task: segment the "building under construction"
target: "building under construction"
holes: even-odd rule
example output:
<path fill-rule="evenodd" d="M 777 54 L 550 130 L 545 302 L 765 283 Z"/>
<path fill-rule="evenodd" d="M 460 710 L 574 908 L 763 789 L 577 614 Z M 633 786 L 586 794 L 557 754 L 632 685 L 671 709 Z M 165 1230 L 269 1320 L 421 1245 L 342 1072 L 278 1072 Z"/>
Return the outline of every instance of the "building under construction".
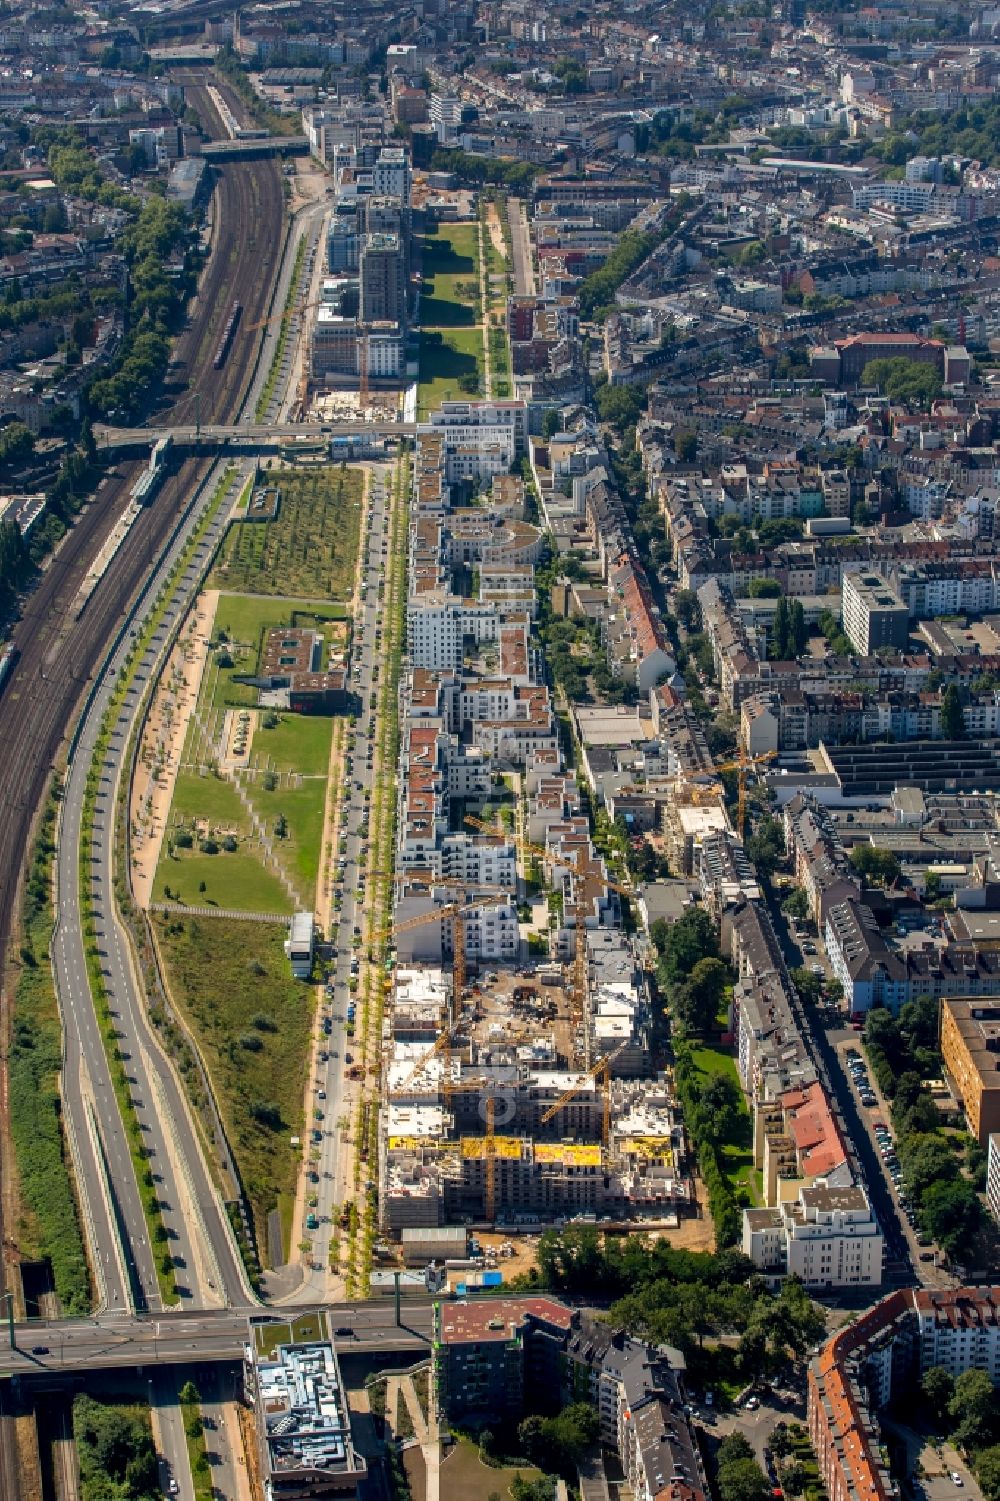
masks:
<path fill-rule="evenodd" d="M 668 1220 L 692 1208 L 683 1132 L 668 1077 L 620 1077 L 620 1066 L 629 1064 L 630 1035 L 583 1067 L 580 1029 L 573 1026 L 571 999 L 563 985 L 542 984 L 535 974 L 493 972 L 472 984 L 454 1004 L 444 971 L 406 969 L 397 973 L 397 1004 L 392 1011 L 393 1036 L 385 1069 L 379 1168 L 382 1230 L 395 1236 L 408 1226 L 442 1225 L 465 1219 L 510 1225 L 551 1222 L 582 1213 L 622 1220 L 651 1217 Z M 642 1057 L 648 1074 L 648 1049 Z"/>
<path fill-rule="evenodd" d="M 391 935 L 397 964 L 384 1032 L 379 1142 L 379 1202 L 382 1233 L 471 1221 L 515 1228 L 553 1224 L 581 1214 L 614 1222 L 674 1222 L 693 1206 L 684 1139 L 668 1076 L 655 1073 L 651 998 L 634 942 L 624 931 L 625 905 L 635 894 L 614 879 L 594 843 L 575 775 L 568 769 L 534 631 L 526 570 L 538 558 L 539 530 L 523 520 L 524 488 L 510 473 L 526 411 L 517 402 L 453 402 L 418 440 L 409 528 L 407 638 L 410 666 L 401 690 L 395 862 L 398 882 Z M 469 509 L 472 490 L 490 500 Z"/>

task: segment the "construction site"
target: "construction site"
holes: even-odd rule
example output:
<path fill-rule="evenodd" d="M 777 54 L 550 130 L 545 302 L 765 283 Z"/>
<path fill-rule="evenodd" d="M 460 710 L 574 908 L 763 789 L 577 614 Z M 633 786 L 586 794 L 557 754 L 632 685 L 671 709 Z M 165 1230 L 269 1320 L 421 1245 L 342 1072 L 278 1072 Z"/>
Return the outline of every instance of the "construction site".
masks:
<path fill-rule="evenodd" d="M 571 929 L 553 929 L 552 949 L 568 948 L 566 959 L 507 963 L 482 958 L 482 924 L 511 901 L 510 893 L 481 897 L 469 891 L 460 899 L 407 919 L 392 930 L 399 957 L 387 1030 L 379 1167 L 382 1234 L 398 1237 L 403 1229 L 461 1222 L 527 1232 L 581 1217 L 626 1225 L 638 1219 L 670 1229 L 695 1209 L 683 1131 L 668 1072 L 651 1075 L 648 1033 L 636 1028 L 636 1011 L 642 1009 L 644 980 L 623 934 L 614 928 L 589 927 L 582 913 Z M 433 930 L 451 967 L 418 961 L 416 935 Z M 574 910 L 572 882 L 584 896 L 588 878 L 567 867 L 569 905 Z"/>

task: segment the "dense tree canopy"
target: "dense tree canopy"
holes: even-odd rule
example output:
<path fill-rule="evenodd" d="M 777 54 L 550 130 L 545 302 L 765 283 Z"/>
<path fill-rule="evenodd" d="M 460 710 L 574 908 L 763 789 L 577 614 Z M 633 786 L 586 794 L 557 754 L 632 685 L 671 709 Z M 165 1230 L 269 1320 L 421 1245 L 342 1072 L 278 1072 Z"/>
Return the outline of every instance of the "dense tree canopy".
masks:
<path fill-rule="evenodd" d="M 926 408 L 940 394 L 942 381 L 935 366 L 903 357 L 889 359 L 878 359 L 870 361 L 866 364 L 862 373 L 862 385 L 875 387 L 884 395 L 897 402 L 908 403 Z"/>

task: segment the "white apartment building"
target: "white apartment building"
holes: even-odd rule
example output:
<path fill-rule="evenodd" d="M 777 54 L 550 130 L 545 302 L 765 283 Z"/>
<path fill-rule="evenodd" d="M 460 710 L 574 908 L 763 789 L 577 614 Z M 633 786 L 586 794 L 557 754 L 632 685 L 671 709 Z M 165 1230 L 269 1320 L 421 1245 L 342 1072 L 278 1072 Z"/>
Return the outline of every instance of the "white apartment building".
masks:
<path fill-rule="evenodd" d="M 938 567 L 904 566 L 895 571 L 893 581 L 912 618 L 931 618 L 960 613 L 993 613 L 1000 605 L 1000 580 L 993 566 L 982 568 L 977 560 L 957 560 L 947 568 Z"/>
<path fill-rule="evenodd" d="M 855 188 L 852 192 L 852 205 L 855 210 L 863 210 L 875 205 L 887 205 L 909 213 L 929 212 L 935 205 L 937 186 L 933 182 L 905 181 L 880 181 Z"/>
<path fill-rule="evenodd" d="M 954 1309 L 933 1307 L 929 1293 L 915 1296 L 915 1308 L 919 1329 L 920 1364 L 922 1373 L 934 1366 L 944 1366 L 954 1377 L 971 1368 L 985 1369 L 994 1385 L 1000 1384 L 1000 1322 L 997 1318 L 997 1309 L 988 1297 L 964 1300 Z"/>
<path fill-rule="evenodd" d="M 440 670 L 461 668 L 463 657 L 462 614 L 460 597 L 437 591 L 409 598 L 407 609 L 407 649 L 412 667 Z"/>
<path fill-rule="evenodd" d="M 517 912 L 513 902 L 494 907 L 475 907 L 470 896 L 470 907 L 462 914 L 465 953 L 468 959 L 516 964 L 521 958 L 521 943 Z M 397 934 L 395 940 L 399 962 L 438 965 L 451 958 L 454 952 L 454 917 L 444 915 L 440 922 L 427 921 Z M 396 922 L 403 923 L 408 918 L 430 912 L 435 904 L 427 896 L 416 895 L 404 898 L 396 906 Z M 443 892 L 449 902 L 455 900 L 452 892 Z M 469 884 L 484 885 L 493 883 L 476 882 Z"/>
<path fill-rule="evenodd" d="M 366 337 L 367 365 L 370 379 L 399 379 L 405 370 L 405 339 L 397 323 L 383 327 L 369 326 Z"/>
<path fill-rule="evenodd" d="M 412 667 L 442 671 L 462 668 L 465 636 L 471 638 L 477 645 L 498 640 L 500 616 L 491 606 L 479 605 L 441 590 L 430 590 L 410 597 L 407 606 L 407 647 Z"/>
<path fill-rule="evenodd" d="M 438 141 L 444 145 L 454 142 L 457 138 L 462 122 L 462 101 L 458 96 L 441 94 L 434 91 L 431 97 L 429 112 L 430 122 L 435 126 Z"/>
<path fill-rule="evenodd" d="M 410 206 L 411 172 L 408 151 L 402 147 L 383 147 L 372 169 L 373 194 L 378 197 L 394 197 L 399 199 L 404 208 Z"/>
<path fill-rule="evenodd" d="M 909 632 L 909 613 L 905 604 L 880 574 L 869 572 L 845 572 L 842 581 L 842 612 L 844 629 L 858 653 L 863 656 L 873 655 L 881 645 L 905 648 Z"/>
<path fill-rule="evenodd" d="M 442 434 L 446 446 L 457 446 L 474 442 L 487 445 L 508 444 L 512 448 L 512 459 L 523 457 L 527 450 L 527 407 L 522 401 L 445 401 L 434 411 L 430 413 L 427 422 L 420 429 Z"/>
<path fill-rule="evenodd" d="M 882 1280 L 884 1237 L 863 1187 L 855 1186 L 833 1188 L 820 1183 L 799 1189 L 797 1199 L 769 1209 L 744 1210 L 742 1250 L 761 1271 L 777 1276 L 796 1275 L 809 1287 L 879 1286 Z"/>
<path fill-rule="evenodd" d="M 988 1150 L 988 1162 L 986 1196 L 989 1209 L 995 1221 L 1000 1225 L 1000 1134 L 991 1133 L 989 1137 Z"/>

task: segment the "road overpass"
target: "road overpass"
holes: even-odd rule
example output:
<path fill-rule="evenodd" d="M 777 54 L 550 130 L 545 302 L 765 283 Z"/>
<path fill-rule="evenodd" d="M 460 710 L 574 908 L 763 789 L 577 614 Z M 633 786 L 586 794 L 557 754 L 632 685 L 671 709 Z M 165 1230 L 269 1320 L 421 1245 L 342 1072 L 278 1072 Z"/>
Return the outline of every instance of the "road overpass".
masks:
<path fill-rule="evenodd" d="M 15 1326 L 15 1346 L 0 1348 L 0 1379 L 30 1379 L 153 1365 L 241 1361 L 251 1327 L 285 1322 L 281 1307 L 265 1311 L 247 1306 L 237 1309 L 192 1311 L 143 1316 L 111 1315 L 71 1320 L 33 1321 Z M 330 1329 L 351 1328 L 351 1335 L 332 1335 L 340 1355 L 405 1351 L 426 1352 L 432 1332 L 433 1305 L 430 1300 L 405 1300 L 401 1303 L 400 1322 L 396 1323 L 394 1299 L 331 1305 L 317 1311 L 327 1316 Z M 308 1308 L 288 1308 L 287 1317 L 295 1320 L 310 1312 Z"/>
<path fill-rule="evenodd" d="M 213 164 L 272 156 L 307 155 L 309 150 L 308 138 L 303 135 L 251 136 L 203 144 L 201 155 L 205 161 Z"/>
<path fill-rule="evenodd" d="M 170 437 L 176 449 L 207 451 L 232 444 L 243 445 L 248 449 L 265 446 L 277 448 L 293 440 L 314 440 L 355 439 L 362 445 L 373 439 L 399 440 L 414 437 L 419 430 L 416 423 L 367 421 L 359 418 L 349 422 L 311 423 L 277 423 L 207 424 L 129 428 L 95 425 L 93 435 L 98 451 L 149 451 L 162 438 Z"/>

